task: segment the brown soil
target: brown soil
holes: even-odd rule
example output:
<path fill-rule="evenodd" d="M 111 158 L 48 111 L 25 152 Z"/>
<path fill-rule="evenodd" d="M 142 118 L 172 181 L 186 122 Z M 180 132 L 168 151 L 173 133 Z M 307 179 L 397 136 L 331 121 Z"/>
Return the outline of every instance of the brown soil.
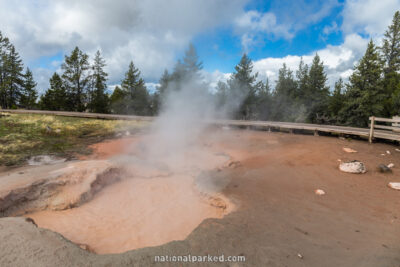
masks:
<path fill-rule="evenodd" d="M 215 149 L 231 156 L 234 163 L 207 173 L 213 184 L 212 188 L 222 188 L 222 193 L 236 204 L 236 209 L 225 217 L 205 220 L 182 241 L 177 241 L 155 247 L 133 250 L 122 254 L 98 255 L 86 251 L 50 231 L 39 228 L 21 218 L 2 218 L 0 222 L 0 266 L 56 266 L 151 266 L 156 255 L 245 255 L 247 266 L 400 266 L 400 192 L 387 187 L 388 182 L 400 182 L 400 153 L 395 151 L 395 147 L 385 144 L 369 144 L 363 141 L 349 141 L 331 137 L 320 137 L 238 130 L 220 131 L 219 137 L 207 141 Z M 146 192 L 136 191 L 142 179 L 131 179 L 114 184 L 104 189 L 79 209 L 91 205 L 99 210 L 105 202 L 100 201 L 102 194 L 106 195 L 108 191 L 135 191 L 132 201 L 144 201 L 134 198 Z M 339 160 L 359 160 L 365 163 L 368 171 L 364 174 L 351 174 L 339 172 Z M 393 173 L 381 173 L 375 168 L 381 163 L 385 164 L 394 163 Z M 133 229 L 119 229 L 115 228 L 102 229 L 109 233 L 124 232 L 129 235 Z M 161 192 L 165 180 L 153 183 L 157 192 Z M 349 147 L 358 151 L 357 153 L 345 153 L 342 147 Z M 321 197 L 314 193 L 315 189 L 322 189 L 327 193 Z M 129 201 L 122 199 L 123 208 L 129 209 Z M 243 264 L 226 262 L 224 266 L 240 266 Z M 166 199 L 157 199 L 153 206 L 159 205 Z M 179 199 L 179 188 L 172 198 Z M 106 212 L 112 212 L 112 208 L 105 206 Z M 173 261 L 166 265 L 177 266 Z M 216 265 L 210 262 L 203 265 Z"/>

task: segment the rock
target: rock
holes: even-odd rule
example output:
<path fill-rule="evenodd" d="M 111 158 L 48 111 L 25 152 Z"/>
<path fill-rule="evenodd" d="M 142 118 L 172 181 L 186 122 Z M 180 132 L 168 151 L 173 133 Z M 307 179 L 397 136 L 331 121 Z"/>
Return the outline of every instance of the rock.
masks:
<path fill-rule="evenodd" d="M 356 153 L 357 151 L 353 149 L 346 147 L 344 147 L 343 150 L 344 151 L 348 153 Z"/>
<path fill-rule="evenodd" d="M 239 161 L 231 161 L 230 163 L 229 161 L 228 167 L 232 168 L 236 168 L 240 166 L 241 166 L 241 162 Z"/>
<path fill-rule="evenodd" d="M 326 194 L 324 190 L 320 189 L 316 189 L 315 192 L 316 195 L 325 195 Z"/>
<path fill-rule="evenodd" d="M 51 133 L 53 131 L 51 127 L 47 125 L 46 126 L 46 131 L 47 133 Z"/>
<path fill-rule="evenodd" d="M 385 152 L 390 155 L 392 153 L 388 150 Z"/>
<path fill-rule="evenodd" d="M 395 164 L 391 163 L 386 166 L 389 168 L 393 168 L 395 166 L 393 165 Z"/>
<path fill-rule="evenodd" d="M 366 172 L 366 168 L 364 164 L 362 162 L 355 160 L 353 161 L 340 163 L 339 168 L 341 171 L 349 173 L 364 173 Z"/>
<path fill-rule="evenodd" d="M 303 255 L 299 253 L 296 255 L 301 259 L 303 259 Z"/>
<path fill-rule="evenodd" d="M 388 185 L 389 187 L 396 190 L 400 190 L 400 182 L 390 182 Z"/>
<path fill-rule="evenodd" d="M 400 149 L 397 149 L 396 147 L 395 151 L 400 152 Z"/>
<path fill-rule="evenodd" d="M 61 163 L 66 161 L 66 159 L 53 156 L 54 155 L 40 155 L 36 156 L 33 156 L 27 160 L 29 166 L 30 165 L 32 166 L 47 165 Z"/>
<path fill-rule="evenodd" d="M 25 220 L 27 222 L 29 222 L 33 224 L 37 227 L 37 225 L 33 219 L 29 217 L 26 217 Z"/>
<path fill-rule="evenodd" d="M 377 168 L 379 172 L 384 173 L 390 173 L 393 171 L 390 169 L 391 168 L 383 164 L 379 164 Z"/>

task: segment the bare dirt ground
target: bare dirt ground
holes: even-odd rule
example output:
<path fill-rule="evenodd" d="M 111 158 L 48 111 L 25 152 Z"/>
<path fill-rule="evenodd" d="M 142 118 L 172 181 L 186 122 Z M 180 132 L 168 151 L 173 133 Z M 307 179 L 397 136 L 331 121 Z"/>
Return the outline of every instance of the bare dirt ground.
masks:
<path fill-rule="evenodd" d="M 205 186 L 213 185 L 236 206 L 234 210 L 223 217 L 205 219 L 183 240 L 170 242 L 163 245 L 132 250 L 121 254 L 95 254 L 82 249 L 59 234 L 36 226 L 21 217 L 8 217 L 0 219 L 0 266 L 137 266 L 164 265 L 153 261 L 157 255 L 203 255 L 246 256 L 246 263 L 216 263 L 204 262 L 199 265 L 236 266 L 400 266 L 400 192 L 387 187 L 388 182 L 400 182 L 400 154 L 393 145 L 376 143 L 371 145 L 364 141 L 349 141 L 336 138 L 240 130 L 221 131 L 217 138 L 204 140 L 204 146 L 210 146 L 230 156 L 232 160 L 241 162 L 208 172 L 204 179 L 209 179 Z M 365 163 L 368 171 L 364 174 L 350 174 L 339 172 L 339 160 L 359 160 Z M 124 184 L 125 180 L 104 188 L 92 200 L 78 208 L 96 204 L 96 199 L 109 190 L 117 190 L 113 186 Z M 102 153 L 94 153 L 92 160 L 98 155 L 102 160 L 117 155 L 119 150 L 104 149 Z M 384 174 L 375 169 L 381 163 L 385 164 L 394 163 L 393 173 Z M 98 152 L 106 146 L 116 148 L 119 141 L 105 145 L 97 145 Z M 349 147 L 358 151 L 357 153 L 345 153 L 342 147 Z M 317 189 L 322 189 L 327 193 L 320 197 L 313 192 Z M 169 266 L 191 265 L 187 263 L 166 262 Z M 120 229 L 129 236 L 130 229 Z M 200 175 L 197 185 L 202 186 Z M 7 173 L 0 176 L 0 180 L 6 177 Z M 125 142 L 121 149 L 126 148 Z M 128 191 L 130 186 L 124 186 Z"/>

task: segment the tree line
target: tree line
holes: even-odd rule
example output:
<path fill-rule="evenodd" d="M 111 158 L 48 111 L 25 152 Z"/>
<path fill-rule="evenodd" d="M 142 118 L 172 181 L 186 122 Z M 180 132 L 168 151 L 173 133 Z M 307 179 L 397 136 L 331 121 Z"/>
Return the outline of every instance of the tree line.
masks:
<path fill-rule="evenodd" d="M 163 107 L 169 90 L 181 90 L 187 83 L 211 95 L 215 105 L 221 107 L 232 106 L 229 116 L 234 119 L 288 121 L 359 126 L 367 126 L 369 116 L 391 117 L 400 114 L 400 14 L 398 10 L 394 15 L 392 22 L 384 34 L 382 45 L 377 46 L 371 39 L 363 56 L 354 67 L 353 72 L 346 83 L 340 78 L 331 90 L 327 84 L 327 74 L 321 59 L 317 53 L 309 66 L 302 59 L 298 67 L 294 72 L 284 64 L 279 70 L 278 76 L 273 89 L 269 80 L 259 81 L 257 73 L 253 73 L 253 62 L 245 53 L 226 82 L 220 81 L 212 91 L 201 75 L 202 64 L 193 45 L 190 45 L 182 59 L 177 61 L 172 71 L 165 70 L 154 93 L 149 92 L 138 68 L 131 62 L 121 82 L 110 95 L 107 88 L 107 74 L 104 69 L 106 63 L 99 51 L 95 54 L 93 62 L 89 62 L 89 56 L 76 47 L 69 56 L 65 56 L 64 62 L 61 67 L 62 74 L 55 72 L 50 79 L 50 86 L 37 102 L 36 85 L 29 67 L 24 72 L 22 61 L 9 40 L 0 34 L 0 106 L 4 108 L 18 108 L 93 112 L 144 115 L 157 115 Z"/>

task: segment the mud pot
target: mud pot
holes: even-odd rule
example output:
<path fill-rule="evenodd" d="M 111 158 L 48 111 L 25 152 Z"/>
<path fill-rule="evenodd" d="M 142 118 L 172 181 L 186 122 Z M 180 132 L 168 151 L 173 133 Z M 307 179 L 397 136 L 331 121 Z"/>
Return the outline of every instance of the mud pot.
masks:
<path fill-rule="evenodd" d="M 187 164 L 184 158 L 175 158 L 171 155 L 168 159 L 157 159 L 157 163 L 140 157 L 145 139 L 136 137 L 115 140 L 93 145 L 94 154 L 89 157 L 82 157 L 82 161 L 60 164 L 38 170 L 32 175 L 29 171 L 26 179 L 34 179 L 48 172 L 47 177 L 21 189 L 12 191 L 3 199 L 3 213 L 10 216 L 21 215 L 31 219 L 40 227 L 60 233 L 68 239 L 86 249 L 99 254 L 119 253 L 134 249 L 160 245 L 175 240 L 183 240 L 206 218 L 221 218 L 233 209 L 234 205 L 218 191 L 207 190 L 203 183 L 196 183 L 198 176 L 207 176 L 206 172 L 229 165 L 230 159 L 228 155 L 214 151 L 212 147 L 206 146 L 186 151 L 184 157 L 190 157 L 191 166 Z"/>

